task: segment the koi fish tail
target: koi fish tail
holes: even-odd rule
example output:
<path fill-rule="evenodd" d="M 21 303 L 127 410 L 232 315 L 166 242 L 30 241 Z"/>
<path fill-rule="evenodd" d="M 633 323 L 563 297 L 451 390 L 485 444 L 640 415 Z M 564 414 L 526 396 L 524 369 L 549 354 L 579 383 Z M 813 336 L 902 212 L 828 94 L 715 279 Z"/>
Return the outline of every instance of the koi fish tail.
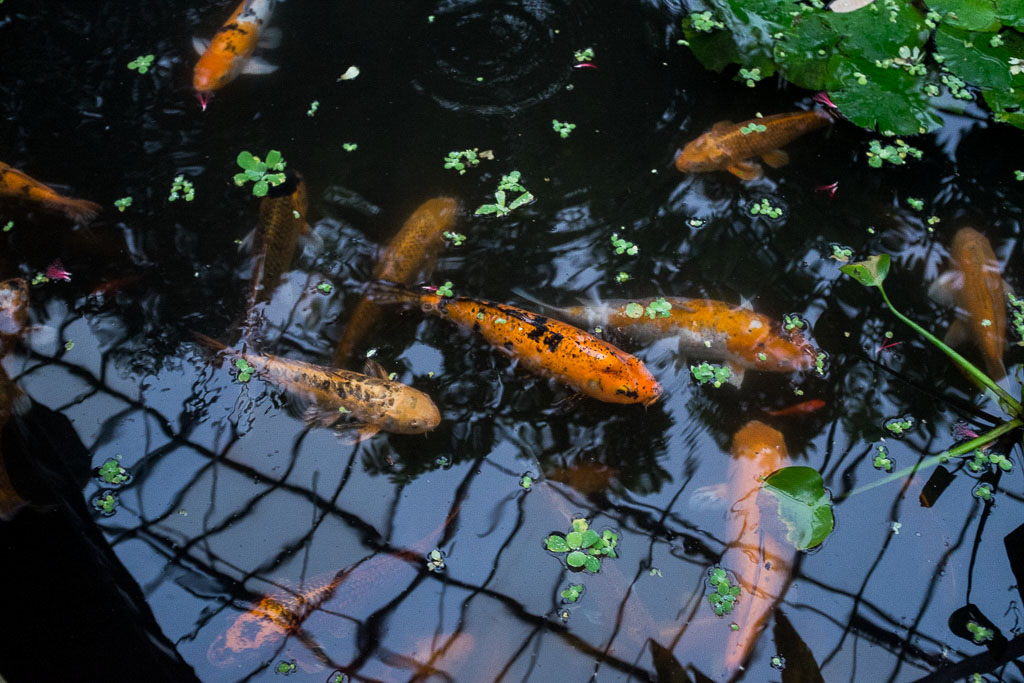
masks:
<path fill-rule="evenodd" d="M 366 295 L 369 300 L 380 305 L 406 305 L 415 306 L 419 304 L 420 296 L 418 293 L 403 286 L 389 282 L 379 281 L 369 285 L 367 289 Z"/>
<path fill-rule="evenodd" d="M 333 364 L 337 367 L 344 367 L 367 333 L 376 323 L 380 316 L 378 306 L 368 297 L 361 299 L 348 321 L 341 336 L 336 345 L 333 356 Z"/>
<path fill-rule="evenodd" d="M 77 223 L 86 224 L 90 222 L 98 215 L 101 210 L 101 206 L 94 202 L 82 199 L 60 198 L 45 201 L 46 205 L 56 209 L 60 210 Z"/>
<path fill-rule="evenodd" d="M 214 352 L 219 355 L 222 352 L 226 351 L 229 347 L 225 344 L 204 334 L 197 332 L 193 332 L 193 337 L 199 345 L 206 349 Z M 220 359 L 219 357 L 215 365 L 219 367 L 220 363 Z"/>

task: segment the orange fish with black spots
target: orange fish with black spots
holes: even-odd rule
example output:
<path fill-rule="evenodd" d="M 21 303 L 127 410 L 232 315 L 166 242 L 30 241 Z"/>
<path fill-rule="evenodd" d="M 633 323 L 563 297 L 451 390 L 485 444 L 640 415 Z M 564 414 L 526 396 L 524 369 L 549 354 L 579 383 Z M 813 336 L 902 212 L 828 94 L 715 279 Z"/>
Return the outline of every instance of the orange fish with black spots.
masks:
<path fill-rule="evenodd" d="M 740 627 L 729 633 L 724 660 L 725 669 L 731 673 L 746 662 L 776 606 L 788 588 L 796 552 L 792 544 L 768 531 L 763 521 L 757 499 L 764 477 L 791 464 L 782 434 L 761 422 L 755 420 L 748 423 L 734 435 L 728 472 L 727 499 L 730 505 L 726 536 L 730 544 L 721 560 L 721 566 L 735 574 L 742 591 L 731 613 L 732 621 Z"/>
<path fill-rule="evenodd" d="M 250 302 L 254 304 L 269 300 L 285 274 L 291 266 L 300 235 L 309 235 L 311 230 L 307 222 L 308 200 L 305 183 L 301 174 L 289 169 L 286 173 L 286 181 L 279 186 L 270 188 L 266 196 L 260 200 L 258 224 L 253 236 L 253 269 L 250 291 Z"/>
<path fill-rule="evenodd" d="M 662 297 L 631 300 L 610 300 L 600 304 L 562 308 L 549 307 L 568 319 L 588 327 L 600 326 L 627 336 L 640 343 L 652 343 L 662 338 L 678 337 L 680 356 L 723 362 L 731 371 L 730 382 L 737 386 L 741 384 L 746 370 L 789 372 L 806 370 L 815 366 L 816 350 L 799 332 L 784 333 L 779 322 L 746 308 L 711 299 L 694 299 L 675 297 Z M 519 295 L 540 303 L 517 289 Z M 651 307 L 660 303 L 658 311 Z M 665 311 L 666 302 L 672 307 Z"/>
<path fill-rule="evenodd" d="M 278 34 L 265 31 L 275 4 L 274 0 L 243 0 L 209 43 L 198 39 L 193 39 L 193 44 L 200 57 L 194 69 L 193 86 L 204 112 L 212 94 L 224 87 L 240 73 L 265 74 L 274 72 L 278 68 L 252 55 L 259 44 L 276 43 L 279 39 Z M 261 41 L 261 33 L 266 33 L 267 38 Z"/>
<path fill-rule="evenodd" d="M 408 285 L 412 285 L 416 279 L 431 272 L 438 253 L 444 244 L 444 233 L 454 227 L 459 208 L 458 200 L 447 197 L 435 197 L 421 204 L 406 221 L 398 232 L 381 252 L 373 274 L 373 279 Z M 363 297 L 352 314 L 335 348 L 333 361 L 336 366 L 342 366 L 347 362 L 362 339 L 379 318 L 379 307 L 367 297 Z"/>
<path fill-rule="evenodd" d="M 87 200 L 65 197 L 50 187 L 34 179 L 23 172 L 0 161 L 0 196 L 23 199 L 29 202 L 39 203 L 47 207 L 59 210 L 77 223 L 86 224 L 96 217 L 101 209 L 100 205 Z"/>
<path fill-rule="evenodd" d="M 955 233 L 950 252 L 953 267 L 937 279 L 929 289 L 929 295 L 938 302 L 956 307 L 956 319 L 946 335 L 945 342 L 951 346 L 959 346 L 971 340 L 980 349 L 987 375 L 997 382 L 1007 375 L 1003 360 L 1006 345 L 1006 322 L 1007 288 L 990 241 L 978 231 L 966 226 Z"/>
<path fill-rule="evenodd" d="M 718 122 L 708 131 L 686 145 L 676 158 L 675 165 L 681 172 L 706 172 L 726 170 L 743 180 L 752 180 L 763 176 L 762 167 L 751 159 L 759 157 L 772 167 L 780 167 L 788 163 L 788 155 L 780 149 L 798 137 L 832 123 L 830 115 L 823 110 L 814 110 L 772 115 L 737 123 L 726 121 Z"/>
<path fill-rule="evenodd" d="M 393 285 L 379 284 L 371 287 L 369 296 L 379 303 L 399 303 L 417 306 L 426 313 L 446 319 L 483 336 L 492 346 L 518 361 L 525 368 L 569 386 L 584 395 L 606 402 L 614 403 L 651 405 L 660 398 L 663 389 L 640 360 L 607 342 L 569 324 L 509 305 L 464 297 L 448 298 L 432 292 L 420 292 Z"/>

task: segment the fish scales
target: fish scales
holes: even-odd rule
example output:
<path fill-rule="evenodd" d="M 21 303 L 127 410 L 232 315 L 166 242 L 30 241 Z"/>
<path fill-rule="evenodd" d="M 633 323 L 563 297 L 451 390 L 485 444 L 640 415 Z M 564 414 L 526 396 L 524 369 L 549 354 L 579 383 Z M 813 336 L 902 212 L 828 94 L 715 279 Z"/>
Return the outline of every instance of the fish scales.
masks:
<path fill-rule="evenodd" d="M 389 243 L 381 252 L 373 273 L 373 279 L 408 285 L 412 285 L 422 274 L 431 272 L 437 255 L 444 244 L 444 232 L 449 231 L 454 227 L 459 207 L 458 200 L 446 197 L 437 197 L 429 200 L 420 205 L 406 221 Z M 379 307 L 365 295 L 357 305 L 335 347 L 333 358 L 334 364 L 340 366 L 348 362 L 356 348 L 380 317 Z"/>
<path fill-rule="evenodd" d="M 254 264 L 251 285 L 251 300 L 256 304 L 270 299 L 275 289 L 279 286 L 284 275 L 291 267 L 300 234 L 309 232 L 306 216 L 308 211 L 308 199 L 305 184 L 300 173 L 290 171 L 283 190 L 278 191 L 278 196 L 267 196 L 261 199 L 259 209 L 260 216 L 253 243 Z"/>
<path fill-rule="evenodd" d="M 65 197 L 50 187 L 36 180 L 25 173 L 0 161 L 0 196 L 40 203 L 51 208 L 59 210 L 73 220 L 83 223 L 91 221 L 101 210 L 101 206 L 88 200 Z"/>
<path fill-rule="evenodd" d="M 957 269 L 962 275 L 962 285 L 954 294 L 960 320 L 964 321 L 982 354 L 988 374 L 997 381 L 1006 376 L 1003 360 L 1006 346 L 1006 291 L 995 254 L 988 239 L 974 228 L 963 228 L 955 234 L 951 252 Z"/>
<path fill-rule="evenodd" d="M 396 287 L 379 286 L 372 292 L 379 302 L 416 304 L 425 312 L 450 320 L 483 336 L 491 345 L 517 360 L 523 367 L 565 384 L 583 394 L 605 402 L 654 404 L 662 394 L 662 388 L 639 359 L 598 338 L 569 324 L 509 305 L 463 297 L 447 298 L 431 293 L 420 293 Z"/>

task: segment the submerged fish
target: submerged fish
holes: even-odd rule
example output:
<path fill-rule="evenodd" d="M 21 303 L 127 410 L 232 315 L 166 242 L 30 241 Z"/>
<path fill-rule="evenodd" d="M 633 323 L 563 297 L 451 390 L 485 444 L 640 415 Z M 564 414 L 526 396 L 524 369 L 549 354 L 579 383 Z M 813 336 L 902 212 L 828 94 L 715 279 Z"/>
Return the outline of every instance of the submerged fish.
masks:
<path fill-rule="evenodd" d="M 223 667 L 233 664 L 238 659 L 278 642 L 286 636 L 299 634 L 303 624 L 329 601 L 330 613 L 337 614 L 354 601 L 394 585 L 399 579 L 396 574 L 412 562 L 422 562 L 425 555 L 457 513 L 457 508 L 433 531 L 408 549 L 376 554 L 346 567 L 332 575 L 313 582 L 309 588 L 299 591 L 278 591 L 263 596 L 246 611 L 235 618 L 225 633 L 219 635 L 208 648 L 207 657 L 212 664 Z M 311 642 L 307 637 L 303 643 Z"/>
<path fill-rule="evenodd" d="M 412 285 L 418 277 L 428 275 L 433 269 L 433 264 L 444 242 L 444 232 L 451 230 L 455 223 L 459 207 L 458 200 L 446 197 L 438 197 L 426 201 L 417 208 L 381 253 L 373 273 L 373 279 L 408 285 Z M 334 351 L 333 361 L 336 366 L 344 365 L 367 332 L 379 318 L 379 308 L 368 297 L 364 297 L 353 312 Z"/>
<path fill-rule="evenodd" d="M 788 588 L 796 549 L 785 539 L 778 539 L 766 530 L 757 500 L 763 477 L 790 464 L 785 442 L 781 433 L 756 420 L 748 423 L 734 435 L 728 476 L 727 499 L 731 504 L 726 533 L 730 544 L 721 560 L 721 565 L 735 574 L 742 590 L 730 615 L 739 628 L 729 633 L 723 665 L 730 673 L 743 665 L 749 657 L 772 612 Z"/>
<path fill-rule="evenodd" d="M 248 353 L 231 349 L 213 339 L 197 333 L 195 337 L 199 343 L 236 361 L 242 360 L 265 380 L 280 387 L 290 394 L 310 403 L 305 419 L 311 424 L 335 428 L 344 437 L 357 441 L 370 437 L 380 431 L 403 434 L 418 434 L 431 431 L 440 423 L 441 417 L 436 406 L 427 394 L 401 383 L 387 379 L 387 374 L 380 365 L 371 361 L 367 363 L 367 374 L 329 368 L 267 354 Z"/>
<path fill-rule="evenodd" d="M 250 305 L 269 300 L 285 274 L 291 266 L 300 235 L 312 233 L 306 218 L 308 202 L 305 184 L 301 174 L 290 169 L 286 173 L 286 181 L 279 186 L 270 188 L 266 196 L 261 199 L 259 209 L 259 222 L 253 234 L 252 244 L 253 266 L 250 291 Z"/>
<path fill-rule="evenodd" d="M 0 196 L 23 199 L 32 202 L 36 202 L 63 212 L 70 218 L 79 223 L 87 223 L 97 216 L 101 209 L 100 205 L 87 200 L 70 198 L 61 195 L 53 189 L 22 172 L 0 161 Z"/>
<path fill-rule="evenodd" d="M 414 305 L 427 313 L 446 319 L 480 334 L 494 347 L 516 360 L 526 369 L 551 378 L 574 389 L 580 393 L 605 402 L 654 404 L 662 394 L 662 388 L 640 360 L 609 343 L 571 325 L 509 305 L 463 297 L 447 298 L 431 292 L 419 292 L 393 285 L 377 284 L 370 289 L 370 297 L 378 303 Z"/>
<path fill-rule="evenodd" d="M 279 40 L 279 33 L 266 31 L 265 26 L 269 20 L 275 4 L 274 0 L 243 0 L 210 41 L 193 38 L 193 46 L 201 56 L 194 69 L 193 85 L 203 111 L 214 92 L 224 87 L 240 73 L 261 74 L 271 73 L 278 68 L 253 55 L 258 44 L 273 48 Z M 266 37 L 261 41 L 261 31 Z"/>
<path fill-rule="evenodd" d="M 675 165 L 681 172 L 705 172 L 727 170 L 744 181 L 759 178 L 763 173 L 761 166 L 750 160 L 759 156 L 772 167 L 779 167 L 788 163 L 788 155 L 779 148 L 806 133 L 825 126 L 831 122 L 831 117 L 825 111 L 816 109 L 757 118 L 739 123 L 724 121 L 717 123 L 708 131 L 686 145 L 676 158 Z"/>
<path fill-rule="evenodd" d="M 774 410 L 764 411 L 767 416 L 779 417 L 806 416 L 818 411 L 826 406 L 826 401 L 819 399 L 811 399 L 778 409 Z"/>
<path fill-rule="evenodd" d="M 715 300 L 663 297 L 671 306 L 667 317 L 657 313 L 654 318 L 644 313 L 637 317 L 628 316 L 629 305 L 634 304 L 645 310 L 659 299 L 612 300 L 596 305 L 552 309 L 570 320 L 589 327 L 599 326 L 625 334 L 640 343 L 650 343 L 663 338 L 679 337 L 679 351 L 682 356 L 722 362 L 732 370 L 729 382 L 739 386 L 747 369 L 775 372 L 792 372 L 814 368 L 816 349 L 798 332 L 784 333 L 780 323 L 746 308 Z"/>
<path fill-rule="evenodd" d="M 21 278 L 14 278 L 0 282 L 0 360 L 11 352 L 26 330 L 28 322 L 28 314 L 29 294 L 27 282 Z"/>
<path fill-rule="evenodd" d="M 23 279 L 18 278 L 0 282 L 0 360 L 7 356 L 13 349 L 26 330 L 28 321 L 28 285 Z M 0 364 L 0 432 L 1 434 L 12 416 L 28 406 L 27 398 L 7 374 L 4 368 Z M 16 490 L 9 476 L 2 452 L 0 450 L 0 520 L 5 521 L 12 519 L 15 514 L 29 503 Z"/>
<path fill-rule="evenodd" d="M 974 228 L 966 227 L 956 231 L 951 249 L 951 269 L 939 277 L 929 288 L 929 295 L 939 303 L 956 306 L 956 319 L 947 333 L 945 342 L 951 346 L 959 346 L 971 340 L 981 351 L 987 374 L 996 382 L 1006 376 L 1003 358 L 1006 345 L 1006 302 L 1008 288 L 1002 278 L 1000 268 L 989 240 Z"/>

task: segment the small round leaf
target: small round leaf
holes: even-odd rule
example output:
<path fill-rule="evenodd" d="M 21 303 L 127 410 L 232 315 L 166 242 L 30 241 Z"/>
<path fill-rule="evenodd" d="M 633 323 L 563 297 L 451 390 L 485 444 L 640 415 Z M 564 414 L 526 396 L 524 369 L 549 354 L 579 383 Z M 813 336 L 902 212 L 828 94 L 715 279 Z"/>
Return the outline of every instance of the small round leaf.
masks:
<path fill-rule="evenodd" d="M 588 558 L 585 554 L 577 550 L 569 553 L 566 559 L 567 564 L 571 567 L 577 568 L 584 566 Z"/>

